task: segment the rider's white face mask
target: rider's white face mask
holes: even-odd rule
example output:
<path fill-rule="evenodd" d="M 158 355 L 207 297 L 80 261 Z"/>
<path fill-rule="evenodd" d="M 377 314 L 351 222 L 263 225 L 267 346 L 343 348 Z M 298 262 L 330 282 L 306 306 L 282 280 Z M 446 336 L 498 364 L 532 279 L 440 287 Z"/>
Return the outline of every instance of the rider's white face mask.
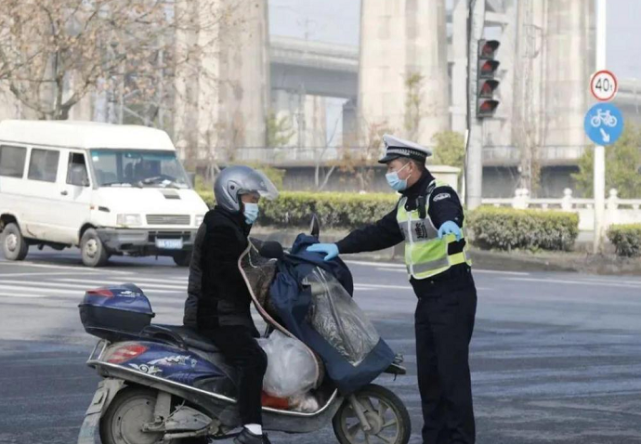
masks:
<path fill-rule="evenodd" d="M 259 209 L 258 204 L 252 203 L 244 203 L 243 215 L 245 216 L 245 220 L 248 225 L 252 225 L 257 219 L 259 215 Z"/>

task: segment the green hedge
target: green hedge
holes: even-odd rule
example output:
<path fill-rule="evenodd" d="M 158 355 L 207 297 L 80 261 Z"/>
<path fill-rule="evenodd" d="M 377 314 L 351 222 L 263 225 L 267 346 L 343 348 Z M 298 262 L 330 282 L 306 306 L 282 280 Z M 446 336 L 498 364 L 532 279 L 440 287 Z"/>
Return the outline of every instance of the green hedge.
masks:
<path fill-rule="evenodd" d="M 261 215 L 258 221 L 259 225 L 280 227 L 291 226 L 302 227 L 308 225 L 313 211 L 320 217 L 322 226 L 328 228 L 353 229 L 376 221 L 392 210 L 399 197 L 395 193 L 383 194 L 327 193 L 301 192 L 281 192 L 279 198 L 273 201 L 261 200 Z M 200 192 L 201 196 L 211 208 L 214 204 L 214 197 L 212 192 Z"/>
<path fill-rule="evenodd" d="M 616 252 L 618 256 L 627 257 L 637 257 L 641 256 L 641 224 L 631 224 L 627 225 L 615 225 L 610 227 L 607 233 L 608 238 L 616 248 Z"/>
<path fill-rule="evenodd" d="M 468 227 L 472 234 L 474 244 L 483 249 L 511 250 L 515 249 L 538 250 L 561 250 L 566 251 L 572 248 L 578 235 L 578 227 L 579 219 L 578 214 L 556 211 L 520 210 L 505 208 L 481 207 L 469 214 Z"/>

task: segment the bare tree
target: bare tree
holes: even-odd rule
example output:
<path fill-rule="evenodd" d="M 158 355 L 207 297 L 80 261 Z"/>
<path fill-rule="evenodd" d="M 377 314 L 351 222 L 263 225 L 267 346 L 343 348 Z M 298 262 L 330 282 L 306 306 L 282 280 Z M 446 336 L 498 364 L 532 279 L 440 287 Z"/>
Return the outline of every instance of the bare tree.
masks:
<path fill-rule="evenodd" d="M 335 120 L 331 134 L 329 138 L 327 138 L 325 145 L 320 151 L 320 153 L 315 153 L 315 185 L 318 191 L 322 191 L 327 185 L 334 172 L 339 166 L 339 162 L 333 161 L 328 162 L 324 157 L 332 145 L 337 133 L 339 123 L 342 119 L 342 115 Z"/>
<path fill-rule="evenodd" d="M 175 54 L 173 39 L 177 23 L 198 28 L 203 23 L 179 21 L 180 5 L 194 0 L 3 0 L 0 10 L 0 81 L 4 81 L 13 95 L 21 104 L 30 109 L 41 119 L 67 119 L 72 108 L 90 92 L 95 91 L 99 94 L 110 90 L 121 106 L 118 121 L 123 122 L 123 101 L 141 105 L 128 112 L 150 122 L 162 116 L 161 106 L 168 93 L 163 77 L 171 75 L 177 65 L 190 62 L 189 54 Z M 198 11 L 211 16 L 211 27 L 227 17 L 223 10 Z"/>
<path fill-rule="evenodd" d="M 422 120 L 424 112 L 423 107 L 423 86 L 424 76 L 417 72 L 408 74 L 405 80 L 406 95 L 405 110 L 405 123 L 404 125 L 407 137 L 412 140 L 417 140 L 420 133 L 421 120 Z"/>
<path fill-rule="evenodd" d="M 360 137 L 361 146 L 357 149 L 353 149 L 350 147 L 343 147 L 339 167 L 343 172 L 353 173 L 358 181 L 360 191 L 367 191 L 373 179 L 374 173 L 372 167 L 376 165 L 379 157 L 382 140 L 384 134 L 390 132 L 387 123 L 367 123 L 363 128 Z"/>

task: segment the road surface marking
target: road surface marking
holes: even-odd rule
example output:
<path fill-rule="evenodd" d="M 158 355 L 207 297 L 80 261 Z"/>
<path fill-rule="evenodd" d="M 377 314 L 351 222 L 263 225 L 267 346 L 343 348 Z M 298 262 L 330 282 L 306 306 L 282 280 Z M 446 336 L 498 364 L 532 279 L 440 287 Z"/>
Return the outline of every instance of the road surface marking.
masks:
<path fill-rule="evenodd" d="M 503 271 L 485 270 L 481 270 L 472 268 L 472 274 L 493 274 L 513 276 L 529 276 L 532 274 L 525 272 L 519 272 Z M 377 268 L 378 271 L 396 272 L 399 273 L 407 274 L 407 270 L 381 268 Z"/>
<path fill-rule="evenodd" d="M 404 270 L 406 269 L 405 265 L 396 263 L 380 262 L 376 262 L 356 261 L 348 260 L 344 262 L 348 264 L 367 266 L 374 267 L 399 268 L 401 268 Z"/>
<path fill-rule="evenodd" d="M 51 296 L 57 294 L 66 295 L 70 295 L 70 290 L 55 289 L 45 288 L 23 287 L 12 285 L 8 285 L 0 284 L 0 290 L 8 290 L 18 292 L 27 292 L 42 291 L 42 295 L 39 297 L 44 297 Z M 76 295 L 72 295 L 73 299 L 81 299 L 82 294 L 78 293 Z M 52 293 L 51 295 L 47 295 L 46 293 Z"/>
<path fill-rule="evenodd" d="M 0 278 L 10 277 L 9 278 L 15 277 L 48 276 L 65 275 L 69 275 L 73 272 L 24 272 L 22 273 L 0 273 Z"/>
<path fill-rule="evenodd" d="M 584 285 L 590 286 L 603 287 L 615 287 L 622 288 L 639 289 L 639 284 L 625 284 L 612 282 L 604 283 L 600 283 L 592 281 L 571 280 L 561 279 L 537 278 L 502 278 L 505 280 L 511 281 L 532 282 L 552 284 Z"/>
<path fill-rule="evenodd" d="M 525 276 L 529 276 L 532 274 L 528 272 L 508 271 L 490 270 L 484 269 L 480 269 L 472 267 L 472 273 L 475 274 L 502 274 L 506 275 Z"/>
<path fill-rule="evenodd" d="M 34 293 L 29 294 L 25 293 L 21 293 L 19 294 L 11 292 L 0 292 L 0 297 L 15 298 L 30 298 L 34 299 L 38 298 L 42 298 L 46 297 L 45 295 Z"/>
<path fill-rule="evenodd" d="M 129 275 L 136 274 L 133 272 L 119 271 L 115 270 L 111 270 L 103 268 L 99 269 L 86 268 L 86 267 L 80 265 L 76 266 L 54 265 L 50 264 L 44 264 L 32 262 L 24 261 L 16 262 L 12 262 L 2 261 L 0 265 L 5 266 L 18 266 L 23 267 L 42 268 L 61 269 L 72 270 L 76 272 L 95 273 L 122 274 Z"/>
<path fill-rule="evenodd" d="M 386 289 L 407 290 L 413 290 L 413 289 L 410 284 L 404 286 L 400 285 L 395 285 L 373 284 L 365 284 L 359 283 L 354 285 L 362 287 L 366 288 L 379 289 Z"/>
<path fill-rule="evenodd" d="M 380 271 L 406 272 L 406 266 L 403 264 L 395 263 L 375 262 L 355 261 L 347 260 L 346 263 L 349 264 L 366 266 L 373 267 Z M 483 269 L 479 269 L 472 267 L 473 273 L 490 274 L 500 274 L 522 276 L 529 276 L 532 274 L 528 272 L 512 271 L 491 270 Z"/>
<path fill-rule="evenodd" d="M 127 283 L 132 283 L 140 287 L 164 289 L 170 289 L 175 291 L 187 291 L 187 285 L 177 285 L 155 284 L 143 282 L 139 279 L 135 279 L 131 281 L 119 281 L 111 279 L 104 279 L 88 280 L 65 278 L 63 279 L 54 279 L 58 282 L 67 282 L 72 283 L 85 284 L 84 288 L 94 288 L 98 286 L 115 285 L 119 285 Z M 87 287 L 86 285 L 90 285 L 92 287 Z"/>
<path fill-rule="evenodd" d="M 51 287 L 56 288 L 69 289 L 70 291 L 74 291 L 81 290 L 78 294 L 92 288 L 95 288 L 101 285 L 94 283 L 94 287 L 88 287 L 85 285 L 76 285 L 67 283 L 45 282 L 29 282 L 17 280 L 6 280 L 2 279 L 2 284 L 12 284 L 22 286 L 21 288 L 42 288 L 46 290 Z M 174 294 L 177 292 L 174 290 L 169 290 L 151 289 L 151 291 L 158 293 L 170 294 Z M 144 291 L 144 288 L 140 288 Z"/>
<path fill-rule="evenodd" d="M 586 282 L 589 282 L 600 283 L 608 285 L 612 283 L 619 284 L 625 284 L 636 285 L 640 287 L 641 287 L 641 280 L 622 280 L 619 278 L 608 279 L 602 278 L 601 279 L 597 278 L 586 278 Z"/>

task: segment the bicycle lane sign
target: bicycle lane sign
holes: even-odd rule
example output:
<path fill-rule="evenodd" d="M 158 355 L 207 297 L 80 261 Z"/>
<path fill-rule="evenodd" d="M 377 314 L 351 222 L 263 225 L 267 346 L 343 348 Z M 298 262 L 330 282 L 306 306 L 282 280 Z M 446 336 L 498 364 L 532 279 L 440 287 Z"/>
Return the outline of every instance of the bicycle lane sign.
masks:
<path fill-rule="evenodd" d="M 621 111 L 614 105 L 609 103 L 598 103 L 591 107 L 585 116 L 584 125 L 586 134 L 595 144 L 605 146 L 614 144 L 622 134 L 624 121 Z"/>

